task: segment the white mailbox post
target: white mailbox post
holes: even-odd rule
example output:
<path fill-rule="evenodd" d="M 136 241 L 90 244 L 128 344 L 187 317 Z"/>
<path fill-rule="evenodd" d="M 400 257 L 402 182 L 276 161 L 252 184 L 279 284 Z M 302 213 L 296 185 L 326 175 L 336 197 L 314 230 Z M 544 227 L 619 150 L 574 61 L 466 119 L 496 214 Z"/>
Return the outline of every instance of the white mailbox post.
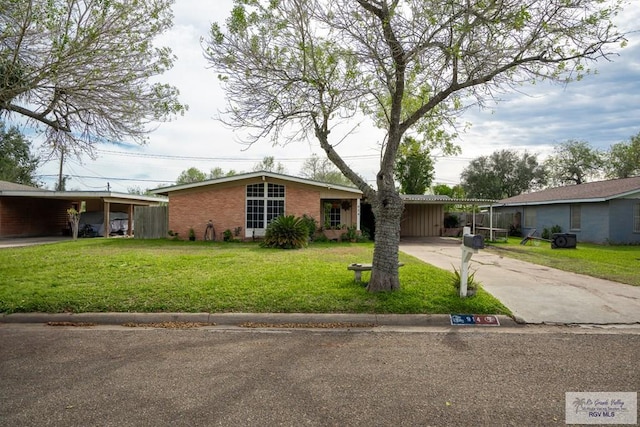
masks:
<path fill-rule="evenodd" d="M 467 289 L 469 270 L 469 262 L 473 254 L 478 252 L 478 249 L 484 248 L 484 239 L 482 235 L 474 235 L 470 234 L 470 227 L 464 227 L 463 229 L 462 254 L 461 259 L 460 282 L 460 297 L 465 298 L 467 295 Z"/>

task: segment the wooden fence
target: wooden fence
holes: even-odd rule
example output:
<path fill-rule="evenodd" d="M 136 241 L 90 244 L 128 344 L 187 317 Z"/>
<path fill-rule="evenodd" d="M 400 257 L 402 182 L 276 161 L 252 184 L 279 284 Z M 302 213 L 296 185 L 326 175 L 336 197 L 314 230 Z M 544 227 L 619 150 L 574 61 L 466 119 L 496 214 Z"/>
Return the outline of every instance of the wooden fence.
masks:
<path fill-rule="evenodd" d="M 168 235 L 168 206 L 136 206 L 134 213 L 135 234 L 133 235 L 137 239 L 149 239 L 166 238 Z"/>

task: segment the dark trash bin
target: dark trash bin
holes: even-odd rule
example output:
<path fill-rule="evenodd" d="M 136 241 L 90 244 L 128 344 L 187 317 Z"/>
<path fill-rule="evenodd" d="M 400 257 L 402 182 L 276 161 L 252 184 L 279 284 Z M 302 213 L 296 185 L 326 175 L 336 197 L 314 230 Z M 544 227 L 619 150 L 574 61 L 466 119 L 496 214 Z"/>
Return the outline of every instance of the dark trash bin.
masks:
<path fill-rule="evenodd" d="M 561 248 L 576 248 L 577 243 L 576 234 L 564 233 L 554 233 L 552 236 L 551 249 Z"/>

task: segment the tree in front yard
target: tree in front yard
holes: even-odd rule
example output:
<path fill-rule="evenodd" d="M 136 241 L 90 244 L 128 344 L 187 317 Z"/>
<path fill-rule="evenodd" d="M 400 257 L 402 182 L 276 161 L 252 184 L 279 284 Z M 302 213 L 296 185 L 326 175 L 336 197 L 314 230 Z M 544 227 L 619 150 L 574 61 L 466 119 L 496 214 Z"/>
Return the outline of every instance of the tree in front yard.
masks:
<path fill-rule="evenodd" d="M 329 159 L 361 190 L 372 205 L 376 231 L 372 273 L 367 287 L 368 291 L 399 290 L 398 253 L 403 202 L 396 188 L 394 169 L 403 137 L 410 131 L 428 139 L 431 123 L 452 123 L 466 102 L 472 100 L 481 105 L 495 94 L 539 79 L 566 82 L 589 72 L 584 63 L 611 56 L 613 47 L 624 40 L 610 21 L 620 7 L 596 0 L 573 1 L 543 0 L 532 2 L 510 1 L 422 0 L 268 0 L 236 0 L 231 15 L 223 26 L 214 23 L 204 47 L 206 57 L 223 84 L 229 105 L 221 120 L 233 127 L 249 132 L 248 143 L 268 137 L 280 145 L 314 136 Z M 359 175 L 338 152 L 354 139 L 350 134 L 355 121 L 364 118 L 385 131 L 374 189 Z"/>

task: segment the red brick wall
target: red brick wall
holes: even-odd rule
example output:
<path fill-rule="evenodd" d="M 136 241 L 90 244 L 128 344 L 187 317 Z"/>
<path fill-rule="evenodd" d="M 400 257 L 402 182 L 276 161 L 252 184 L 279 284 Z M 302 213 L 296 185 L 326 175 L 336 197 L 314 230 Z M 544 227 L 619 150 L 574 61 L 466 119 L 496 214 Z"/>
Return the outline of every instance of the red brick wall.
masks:
<path fill-rule="evenodd" d="M 0 200 L 0 237 L 20 237 L 43 236 L 54 236 L 61 235 L 63 229 L 67 228 L 67 215 L 66 210 L 72 206 L 68 201 L 49 199 L 35 199 L 24 197 L 2 197 Z"/>
<path fill-rule="evenodd" d="M 245 234 L 246 185 L 261 182 L 260 179 L 252 182 L 247 181 L 231 186 L 208 187 L 200 189 L 194 189 L 171 193 L 169 205 L 169 230 L 179 233 L 179 239 L 187 239 L 190 227 L 194 228 L 197 240 L 203 240 L 207 222 L 212 219 L 216 235 L 216 240 L 222 240 L 224 231 L 228 229 L 232 231 L 237 227 L 243 227 L 239 237 L 243 239 Z M 285 186 L 285 214 L 299 216 L 306 214 L 311 216 L 320 224 L 320 193 L 312 187 L 286 182 L 282 182 Z"/>
<path fill-rule="evenodd" d="M 221 240 L 223 231 L 227 229 L 233 230 L 237 227 L 241 227 L 244 234 L 245 217 L 245 186 L 239 186 L 215 189 L 209 188 L 201 190 L 189 190 L 182 192 L 178 192 L 170 194 L 169 213 L 169 230 L 179 233 L 179 238 L 184 239 L 188 238 L 189 227 L 193 227 L 196 234 L 196 240 L 203 240 L 208 220 L 213 220 L 217 240 Z"/>
<path fill-rule="evenodd" d="M 300 217 L 305 214 L 315 219 L 320 224 L 320 209 L 321 205 L 320 200 L 320 195 L 319 191 L 307 187 L 291 185 L 286 185 L 286 189 L 285 214 Z"/>

